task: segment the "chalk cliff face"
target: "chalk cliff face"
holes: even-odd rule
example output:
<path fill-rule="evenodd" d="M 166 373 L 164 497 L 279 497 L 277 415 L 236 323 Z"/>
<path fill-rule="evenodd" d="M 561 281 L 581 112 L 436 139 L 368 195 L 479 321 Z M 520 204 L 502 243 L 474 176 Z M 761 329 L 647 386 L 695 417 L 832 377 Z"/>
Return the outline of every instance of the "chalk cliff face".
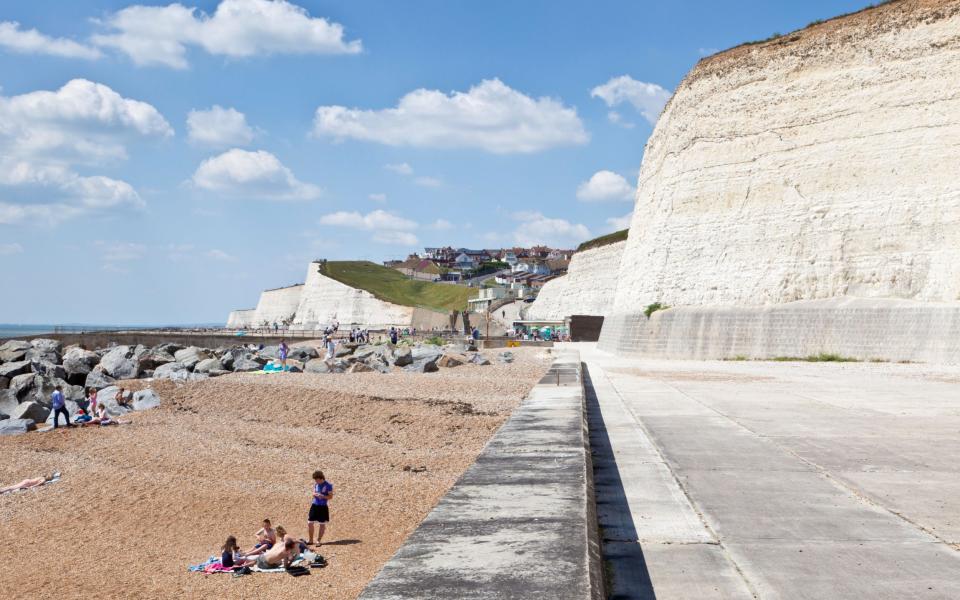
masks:
<path fill-rule="evenodd" d="M 256 309 L 245 309 L 230 312 L 228 318 L 226 325 L 227 328 L 236 329 L 255 326 L 255 322 Z"/>
<path fill-rule="evenodd" d="M 371 328 L 380 328 L 395 325 L 409 325 L 412 321 L 414 309 L 381 301 L 366 291 L 353 288 L 321 274 L 318 263 L 311 263 L 308 269 L 306 278 L 296 311 L 294 326 L 310 329 L 318 326 L 322 327 L 336 320 L 343 326 L 355 324 Z"/>
<path fill-rule="evenodd" d="M 671 305 L 757 305 L 844 296 L 942 301 L 957 301 L 960 285 L 960 2 L 905 0 L 815 26 L 772 42 L 737 48 L 701 61 L 677 88 L 646 147 L 629 238 L 621 265 L 614 313 L 632 313 L 656 300 Z"/>
<path fill-rule="evenodd" d="M 527 319 L 560 320 L 573 315 L 585 315 L 606 316 L 612 308 L 621 256 L 626 242 L 622 241 L 616 243 L 575 253 L 572 258 L 566 275 L 547 282 L 528 311 Z"/>
<path fill-rule="evenodd" d="M 286 321 L 292 320 L 299 306 L 303 284 L 299 284 L 291 286 L 262 291 L 256 310 L 253 323 L 254 326 L 271 326 L 275 323 L 282 324 Z"/>

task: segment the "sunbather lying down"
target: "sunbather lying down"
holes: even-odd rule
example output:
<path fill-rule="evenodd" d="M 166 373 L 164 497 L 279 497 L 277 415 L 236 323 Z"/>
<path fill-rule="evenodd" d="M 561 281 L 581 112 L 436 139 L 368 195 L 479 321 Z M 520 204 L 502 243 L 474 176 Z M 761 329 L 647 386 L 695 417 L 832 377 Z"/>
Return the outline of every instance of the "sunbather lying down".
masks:
<path fill-rule="evenodd" d="M 53 473 L 52 475 L 45 477 L 30 479 L 26 479 L 16 484 L 6 487 L 0 488 L 0 494 L 27 489 L 39 486 L 59 478 L 59 473 Z"/>

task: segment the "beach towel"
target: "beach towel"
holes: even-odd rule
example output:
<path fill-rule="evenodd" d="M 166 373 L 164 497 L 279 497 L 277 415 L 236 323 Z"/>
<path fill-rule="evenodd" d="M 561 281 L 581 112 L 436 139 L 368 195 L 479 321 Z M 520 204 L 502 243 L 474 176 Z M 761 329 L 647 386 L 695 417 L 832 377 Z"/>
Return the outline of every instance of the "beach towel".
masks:
<path fill-rule="evenodd" d="M 218 556 L 212 556 L 200 564 L 188 566 L 188 571 L 193 572 L 203 572 L 206 567 L 213 564 L 219 564 L 220 560 Z"/>
<path fill-rule="evenodd" d="M 1 494 L 6 494 L 26 491 L 40 487 L 46 486 L 46 485 L 60 481 L 61 474 L 57 471 L 50 480 L 44 482 L 39 485 L 28 488 L 6 491 Z"/>

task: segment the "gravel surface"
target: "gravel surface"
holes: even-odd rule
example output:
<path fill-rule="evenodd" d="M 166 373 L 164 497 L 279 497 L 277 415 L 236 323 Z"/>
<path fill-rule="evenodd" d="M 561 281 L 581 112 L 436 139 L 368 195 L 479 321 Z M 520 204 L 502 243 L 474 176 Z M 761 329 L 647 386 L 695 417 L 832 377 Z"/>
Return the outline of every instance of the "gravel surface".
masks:
<path fill-rule="evenodd" d="M 0 484 L 61 470 L 62 481 L 37 489 L 0 496 L 0 565 L 0 587 L 4 598 L 119 598 L 315 596 L 325 598 L 354 598 L 473 460 L 496 429 L 548 368 L 551 354 L 540 348 L 512 349 L 516 359 L 513 364 L 467 365 L 428 374 L 236 374 L 184 385 L 153 382 L 162 399 L 161 408 L 125 416 L 129 425 L 101 429 L 92 427 L 0 439 Z M 305 537 L 313 469 L 322 468 L 335 487 L 331 526 L 320 550 L 330 565 L 305 577 L 263 574 L 240 577 L 187 573 L 187 567 L 216 553 L 228 534 L 236 535 L 244 548 L 250 546 L 264 516 L 296 535 Z M 128 387 L 146 387 L 139 380 Z"/>

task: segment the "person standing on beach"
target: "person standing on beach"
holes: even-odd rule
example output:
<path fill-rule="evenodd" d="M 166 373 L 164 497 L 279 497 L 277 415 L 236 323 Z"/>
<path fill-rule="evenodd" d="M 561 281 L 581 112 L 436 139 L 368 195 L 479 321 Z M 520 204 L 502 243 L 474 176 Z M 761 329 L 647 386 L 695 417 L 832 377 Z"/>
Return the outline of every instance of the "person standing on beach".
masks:
<path fill-rule="evenodd" d="M 332 484 L 326 480 L 323 471 L 315 470 L 312 476 L 314 481 L 312 499 L 308 517 L 308 546 L 314 546 L 314 529 L 316 524 L 317 530 L 316 545 L 320 545 L 326 526 L 330 519 L 328 503 L 334 495 Z"/>
<path fill-rule="evenodd" d="M 57 430 L 60 415 L 63 414 L 67 427 L 74 427 L 70 422 L 69 413 L 65 406 L 65 400 L 63 395 L 61 386 L 57 386 L 51 396 L 51 404 L 54 411 L 54 419 L 53 428 Z"/>
<path fill-rule="evenodd" d="M 333 361 L 335 354 L 335 343 L 331 337 L 329 336 L 325 338 L 326 360 L 328 362 Z"/>
<path fill-rule="evenodd" d="M 287 365 L 286 365 L 289 348 L 284 339 L 282 339 L 279 345 L 278 350 L 279 356 L 281 363 L 281 367 L 283 371 L 287 371 Z"/>

